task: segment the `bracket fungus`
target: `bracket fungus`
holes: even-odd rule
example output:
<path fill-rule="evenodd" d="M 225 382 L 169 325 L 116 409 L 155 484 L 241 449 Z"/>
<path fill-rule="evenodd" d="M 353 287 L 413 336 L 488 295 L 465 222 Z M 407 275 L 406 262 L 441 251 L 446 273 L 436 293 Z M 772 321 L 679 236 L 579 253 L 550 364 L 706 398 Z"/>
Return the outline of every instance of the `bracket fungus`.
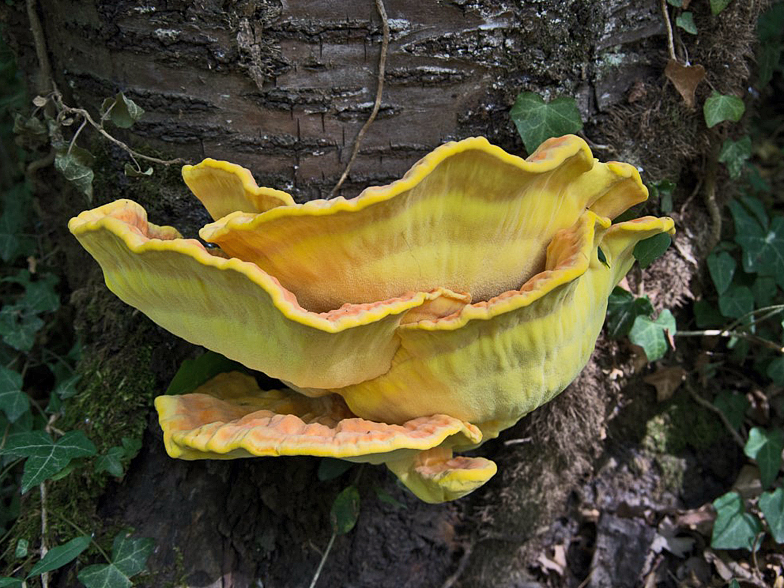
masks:
<path fill-rule="evenodd" d="M 562 391 L 587 363 L 604 320 L 609 293 L 631 267 L 636 242 L 674 228 L 672 219 L 648 217 L 612 224 L 612 218 L 648 197 L 637 170 L 625 163 L 599 163 L 581 138 L 567 136 L 546 141 L 525 161 L 477 137 L 445 144 L 423 158 L 401 179 L 387 186 L 366 188 L 358 197 L 295 203 L 289 194 L 257 186 L 248 169 L 210 159 L 183 169 L 185 182 L 215 220 L 200 230 L 201 239 L 218 246 L 208 249 L 198 240 L 184 238 L 173 228 L 148 224 L 145 209 L 130 200 L 120 200 L 82 213 L 70 221 L 69 229 L 101 266 L 109 289 L 169 331 L 283 381 L 287 389 L 261 391 L 253 377 L 237 372 L 218 375 L 189 395 L 157 397 L 156 402 L 168 455 L 184 459 L 227 459 L 252 456 L 315 455 L 386 465 L 420 498 L 431 503 L 456 499 L 484 484 L 497 470 L 492 460 L 452 454 L 477 447 Z"/>

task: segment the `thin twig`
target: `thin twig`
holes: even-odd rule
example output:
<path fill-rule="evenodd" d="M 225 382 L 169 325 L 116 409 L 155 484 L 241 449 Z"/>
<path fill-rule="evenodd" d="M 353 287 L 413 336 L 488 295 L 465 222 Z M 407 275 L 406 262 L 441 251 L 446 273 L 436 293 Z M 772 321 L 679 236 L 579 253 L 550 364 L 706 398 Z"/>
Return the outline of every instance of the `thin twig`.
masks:
<path fill-rule="evenodd" d="M 41 543 L 40 554 L 42 559 L 46 556 L 48 549 L 46 545 L 47 523 L 46 492 L 46 483 L 42 482 L 39 486 L 41 499 Z M 48 588 L 49 580 L 49 572 L 44 572 L 41 576 L 42 588 Z"/>
<path fill-rule="evenodd" d="M 338 182 L 331 192 L 331 196 L 335 195 L 345 181 L 358 154 L 361 142 L 369 127 L 375 119 L 380 108 L 383 90 L 386 60 L 390 34 L 388 19 L 383 0 L 375 0 L 377 10 L 382 20 L 383 36 L 379 61 L 378 82 L 375 100 L 372 111 L 368 119 L 358 133 L 354 143 L 351 156 Z"/>
<path fill-rule="evenodd" d="M 717 415 L 733 438 L 736 443 L 741 449 L 745 448 L 745 443 L 739 433 L 735 429 L 721 410 L 710 402 L 698 394 L 698 393 L 687 379 L 684 383 L 690 395 L 697 403 L 711 411 Z"/>
<path fill-rule="evenodd" d="M 596 570 L 596 567 L 592 567 L 594 568 L 591 568 L 588 574 L 584 580 L 579 584 L 578 588 L 585 588 L 589 583 L 595 570 Z"/>
<path fill-rule="evenodd" d="M 695 185 L 695 186 L 690 194 L 683 203 L 680 208 L 680 214 L 682 215 L 695 196 L 698 194 L 702 186 L 702 174 L 700 174 Z"/>
<path fill-rule="evenodd" d="M 507 440 L 503 442 L 505 446 L 508 446 L 520 444 L 524 444 L 529 443 L 533 441 L 533 437 L 527 437 L 525 438 L 520 438 Z"/>
<path fill-rule="evenodd" d="M 718 149 L 714 147 L 708 157 L 705 171 L 704 188 L 704 200 L 709 213 L 711 223 L 709 237 L 705 249 L 706 255 L 712 251 L 721 239 L 722 225 L 721 211 L 716 201 L 716 179 L 718 160 Z"/>
<path fill-rule="evenodd" d="M 457 582 L 464 572 L 466 568 L 473 549 L 473 544 L 469 544 L 465 549 L 457 568 L 455 572 L 447 578 L 441 588 L 450 588 Z"/>
<path fill-rule="evenodd" d="M 39 67 L 39 77 L 36 90 L 42 94 L 47 93 L 52 90 L 52 71 L 47 52 L 45 40 L 45 35 L 37 11 L 35 0 L 26 0 L 27 14 L 31 29 Z"/>
<path fill-rule="evenodd" d="M 337 535 L 334 531 L 329 542 L 322 556 L 321 560 L 312 580 L 310 584 L 309 588 L 315 588 L 315 587 L 333 544 Z"/>
<path fill-rule="evenodd" d="M 67 155 L 70 155 L 72 149 L 75 144 L 76 140 L 81 132 L 87 124 L 87 119 L 83 119 L 82 123 L 74 134 L 71 140 L 67 151 Z"/>
<path fill-rule="evenodd" d="M 743 324 L 747 318 L 751 318 L 758 314 L 769 313 L 764 316 L 753 321 L 755 323 L 763 321 L 780 312 L 784 311 L 784 305 L 771 305 L 750 311 L 740 317 L 726 328 L 727 330 L 731 330 Z"/>
<path fill-rule="evenodd" d="M 661 7 L 666 27 L 668 42 L 668 49 L 669 55 L 671 60 L 677 61 L 675 51 L 673 35 L 673 31 L 670 19 L 666 0 L 661 0 Z"/>
<path fill-rule="evenodd" d="M 683 337 L 696 336 L 713 336 L 727 338 L 741 338 L 764 346 L 772 349 L 780 353 L 784 353 L 784 347 L 774 342 L 745 331 L 740 331 L 734 330 L 738 327 L 747 326 L 761 322 L 771 317 L 784 311 L 784 305 L 772 305 L 765 307 L 753 310 L 743 315 L 722 329 L 714 329 L 691 331 L 679 331 L 674 335 Z M 752 319 L 749 325 L 744 324 L 747 319 Z M 754 318 L 756 315 L 763 315 L 760 317 Z"/>
<path fill-rule="evenodd" d="M 186 162 L 184 159 L 178 158 L 170 160 L 164 160 L 138 153 L 123 142 L 117 139 L 107 132 L 100 124 L 96 123 L 87 110 L 80 108 L 75 108 L 64 104 L 62 96 L 59 91 L 53 91 L 52 96 L 59 111 L 68 114 L 82 116 L 97 131 L 108 140 L 124 150 L 133 157 L 137 157 L 144 160 L 164 165 L 181 164 Z"/>
<path fill-rule="evenodd" d="M 33 161 L 27 166 L 26 171 L 27 175 L 31 175 L 40 169 L 45 168 L 49 166 L 54 162 L 55 158 L 55 151 L 51 149 L 50 153 L 43 157 Z"/>
<path fill-rule="evenodd" d="M 579 136 L 587 142 L 592 149 L 599 150 L 612 151 L 615 149 L 609 145 L 599 144 L 590 139 L 581 129 L 577 134 Z"/>
<path fill-rule="evenodd" d="M 742 331 L 731 331 L 720 329 L 709 329 L 711 330 L 693 331 L 680 331 L 675 333 L 674 336 L 679 337 L 702 336 L 712 336 L 726 338 L 739 338 L 765 346 L 778 352 L 784 354 L 784 348 L 774 342 L 752 334 Z"/>
<path fill-rule="evenodd" d="M 754 575 L 759 578 L 761 577 L 761 571 L 760 573 L 757 557 L 757 546 L 761 539 L 766 535 L 764 531 L 757 534 L 752 545 L 752 560 L 755 574 Z"/>
<path fill-rule="evenodd" d="M 52 512 L 57 516 L 63 521 L 68 524 L 76 530 L 79 535 L 86 536 L 91 534 L 86 532 L 75 523 L 57 511 Z M 113 562 L 109 555 L 100 545 L 95 539 L 91 537 L 92 543 L 109 564 Z"/>

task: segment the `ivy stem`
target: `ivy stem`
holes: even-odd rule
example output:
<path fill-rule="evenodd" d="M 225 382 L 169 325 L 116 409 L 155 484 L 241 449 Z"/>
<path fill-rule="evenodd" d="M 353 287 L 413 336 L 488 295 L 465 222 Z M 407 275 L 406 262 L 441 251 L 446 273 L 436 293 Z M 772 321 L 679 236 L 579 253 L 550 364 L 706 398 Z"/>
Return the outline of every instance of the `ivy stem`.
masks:
<path fill-rule="evenodd" d="M 37 84 L 37 90 L 41 93 L 45 93 L 51 90 L 52 78 L 52 71 L 48 56 L 45 40 L 45 36 L 41 22 L 38 16 L 36 4 L 36 0 L 26 0 L 26 6 L 27 14 L 30 25 L 39 66 L 39 70 Z"/>
<path fill-rule="evenodd" d="M 88 111 L 84 109 L 71 107 L 65 104 L 61 93 L 56 89 L 52 92 L 51 96 L 58 110 L 67 114 L 82 116 L 91 126 L 105 138 L 119 147 L 133 157 L 137 157 L 150 162 L 164 165 L 168 165 L 186 163 L 185 159 L 179 158 L 170 160 L 166 160 L 144 155 L 135 151 L 125 143 L 115 138 L 104 129 L 102 125 L 97 123 L 92 117 Z"/>
<path fill-rule="evenodd" d="M 668 45 L 668 49 L 670 60 L 677 61 L 674 44 L 673 31 L 670 19 L 666 0 L 661 0 L 661 7 L 666 28 L 667 33 Z"/>
<path fill-rule="evenodd" d="M 354 143 L 351 156 L 338 182 L 331 192 L 331 196 L 335 195 L 345 181 L 358 154 L 361 142 L 366 132 L 377 116 L 381 104 L 385 74 L 385 67 L 390 36 L 390 32 L 388 19 L 383 0 L 375 0 L 376 7 L 382 21 L 382 29 L 383 33 L 381 50 L 379 60 L 378 82 L 375 99 L 372 111 L 369 117 L 358 133 Z"/>
<path fill-rule="evenodd" d="M 721 410 L 713 404 L 704 398 L 698 393 L 687 379 L 684 383 L 691 397 L 700 405 L 716 414 L 732 437 L 735 442 L 741 449 L 745 449 L 745 443 L 740 435 L 735 429 Z"/>
<path fill-rule="evenodd" d="M 673 335 L 677 337 L 702 336 L 715 336 L 725 338 L 738 338 L 750 341 L 764 346 L 774 350 L 784 355 L 784 348 L 774 342 L 752 334 L 742 331 L 731 331 L 724 329 L 709 329 L 711 330 L 691 331 L 678 331 Z"/>
<path fill-rule="evenodd" d="M 753 310 L 741 316 L 727 327 L 726 330 L 731 330 L 743 324 L 746 319 L 762 313 L 768 313 L 763 317 L 753 322 L 755 323 L 769 318 L 777 313 L 784 311 L 784 305 L 771 305 L 769 306 Z"/>
<path fill-rule="evenodd" d="M 772 349 L 780 353 L 784 354 L 784 347 L 772 341 L 744 331 L 739 331 L 735 328 L 742 326 L 752 326 L 784 311 L 784 305 L 772 305 L 753 310 L 743 315 L 722 329 L 715 329 L 688 331 L 678 331 L 674 336 L 716 336 L 726 338 L 739 338 L 751 341 Z M 747 325 L 743 325 L 747 319 L 754 319 Z M 755 315 L 763 315 L 755 319 Z"/>
<path fill-rule="evenodd" d="M 112 561 L 108 554 L 104 551 L 95 539 L 92 538 L 92 535 L 87 533 L 75 523 L 68 519 L 60 513 L 55 513 L 59 518 L 72 527 L 81 535 L 86 536 L 90 536 L 93 544 L 96 548 L 110 565 Z"/>
<path fill-rule="evenodd" d="M 722 226 L 721 210 L 716 199 L 716 180 L 719 151 L 719 143 L 715 133 L 712 142 L 714 143 L 708 155 L 705 169 L 703 186 L 704 188 L 704 201 L 709 213 L 711 223 L 705 251 L 705 255 L 709 254 L 721 240 Z"/>
<path fill-rule="evenodd" d="M 71 140 L 67 151 L 67 155 L 70 155 L 71 152 L 76 140 L 83 129 L 87 125 L 87 120 L 84 118 L 81 124 L 73 136 Z"/>
<path fill-rule="evenodd" d="M 46 555 L 48 550 L 46 543 L 47 525 L 47 515 L 46 500 L 47 494 L 45 482 L 41 482 L 39 486 L 41 501 L 41 546 L 40 551 L 42 560 Z M 48 588 L 49 582 L 49 572 L 44 572 L 41 575 L 42 588 Z"/>
<path fill-rule="evenodd" d="M 308 588 L 315 588 L 316 585 L 331 549 L 337 536 L 337 532 L 333 532 L 328 544 L 322 556 L 321 560 L 312 580 Z"/>

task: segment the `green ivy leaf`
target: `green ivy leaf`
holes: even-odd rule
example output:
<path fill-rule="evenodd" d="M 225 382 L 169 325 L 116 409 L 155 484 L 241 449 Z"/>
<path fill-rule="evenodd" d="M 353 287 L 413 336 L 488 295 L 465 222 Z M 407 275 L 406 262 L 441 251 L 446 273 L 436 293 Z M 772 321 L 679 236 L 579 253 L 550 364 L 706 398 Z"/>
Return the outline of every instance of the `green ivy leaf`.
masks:
<path fill-rule="evenodd" d="M 17 257 L 32 254 L 34 250 L 34 241 L 23 234 L 29 222 L 30 216 L 29 212 L 31 197 L 30 188 L 27 183 L 18 183 L 5 191 L 0 197 L 3 212 L 0 216 L 0 259 L 7 262 L 11 261 Z"/>
<path fill-rule="evenodd" d="M 726 164 L 731 178 L 735 179 L 739 179 L 745 166 L 746 162 L 752 155 L 752 148 L 751 137 L 747 135 L 736 141 L 726 139 L 723 144 L 718 159 L 719 161 Z"/>
<path fill-rule="evenodd" d="M 126 176 L 135 178 L 140 177 L 151 176 L 153 173 L 153 168 L 149 167 L 143 171 L 136 169 L 132 164 L 126 163 L 124 167 L 124 172 Z"/>
<path fill-rule="evenodd" d="M 675 7 L 681 8 L 683 4 L 682 5 L 683 0 L 667 0 L 668 4 Z"/>
<path fill-rule="evenodd" d="M 111 563 L 87 566 L 78 573 L 77 578 L 88 588 L 128 588 L 132 586 L 131 577 L 145 570 L 147 560 L 154 549 L 154 540 L 146 538 L 132 539 L 128 534 L 122 533 L 114 539 Z"/>
<path fill-rule="evenodd" d="M 46 323 L 35 314 L 29 312 L 21 305 L 8 305 L 0 309 L 0 332 L 2 332 L 2 339 L 8 345 L 19 351 L 28 352 L 34 344 L 36 335 Z"/>
<path fill-rule="evenodd" d="M 648 185 L 649 191 L 651 198 L 658 198 L 660 202 L 660 209 L 662 213 L 669 214 L 673 209 L 673 195 L 676 187 L 675 183 L 667 179 L 663 179 L 658 182 L 655 182 Z"/>
<path fill-rule="evenodd" d="M 601 248 L 602 247 L 597 247 L 597 257 L 600 262 L 601 263 L 608 268 L 610 268 L 610 266 L 607 259 L 605 254 Z"/>
<path fill-rule="evenodd" d="M 54 547 L 48 551 L 44 557 L 37 563 L 33 567 L 27 577 L 29 578 L 63 567 L 78 557 L 90 544 L 92 540 L 89 535 L 85 535 L 73 539 L 62 545 Z"/>
<path fill-rule="evenodd" d="M 726 252 L 709 254 L 707 261 L 708 269 L 714 284 L 719 295 L 723 294 L 728 288 L 732 280 L 737 265 L 735 259 Z"/>
<path fill-rule="evenodd" d="M 680 28 L 691 34 L 696 35 L 698 32 L 696 25 L 694 21 L 692 12 L 686 11 L 676 17 L 676 25 Z"/>
<path fill-rule="evenodd" d="M 94 172 L 91 168 L 94 162 L 94 157 L 86 150 L 74 145 L 70 148 L 70 154 L 67 149 L 61 149 L 57 151 L 55 158 L 55 168 L 62 174 L 64 178 L 88 198 L 88 202 L 92 201 Z"/>
<path fill-rule="evenodd" d="M 667 233 L 661 233 L 652 237 L 643 240 L 637 243 L 632 253 L 639 263 L 643 270 L 649 266 L 665 252 L 672 242 L 671 236 Z"/>
<path fill-rule="evenodd" d="M 751 551 L 757 534 L 763 529 L 758 518 L 745 512 L 743 500 L 737 492 L 730 492 L 718 498 L 712 503 L 718 515 L 714 523 L 711 543 L 711 547 L 715 549 L 744 549 Z"/>
<path fill-rule="evenodd" d="M 124 455 L 123 447 L 116 446 L 111 448 L 104 454 L 97 458 L 94 467 L 96 472 L 106 472 L 115 477 L 120 477 L 123 475 L 124 469 L 122 462 Z"/>
<path fill-rule="evenodd" d="M 65 400 L 74 396 L 78 391 L 76 386 L 81 378 L 80 374 L 75 374 L 57 382 L 54 391 L 55 395 L 62 400 Z"/>
<path fill-rule="evenodd" d="M 677 329 L 674 317 L 668 309 L 664 309 L 656 320 L 652 320 L 645 316 L 637 316 L 629 334 L 629 338 L 631 342 L 643 348 L 649 361 L 656 361 L 662 358 L 665 354 L 667 350 L 667 339 L 665 335 L 665 331 L 669 331 L 670 335 L 674 335 Z"/>
<path fill-rule="evenodd" d="M 22 580 L 10 577 L 0 577 L 0 588 L 22 588 Z"/>
<path fill-rule="evenodd" d="M 751 287 L 751 290 L 755 301 L 756 307 L 763 308 L 771 305 L 777 293 L 777 288 L 774 278 L 770 276 L 757 276 L 757 277 Z"/>
<path fill-rule="evenodd" d="M 117 127 L 124 128 L 129 128 L 144 115 L 144 110 L 121 92 L 116 95 L 113 108 L 111 110 L 110 116 L 112 121 Z M 107 101 L 104 101 L 104 106 L 106 105 Z"/>
<path fill-rule="evenodd" d="M 719 298 L 718 302 L 720 311 L 723 316 L 730 318 L 739 318 L 752 311 L 754 307 L 754 297 L 749 287 L 733 285 L 723 294 Z"/>
<path fill-rule="evenodd" d="M 780 544 L 784 543 L 784 490 L 778 488 L 772 492 L 766 492 L 761 495 L 759 501 L 759 505 L 770 530 L 771 534 L 776 542 Z"/>
<path fill-rule="evenodd" d="M 766 209 L 765 205 L 759 198 L 748 196 L 741 196 L 740 199 L 741 203 L 747 208 L 762 227 L 768 227 L 770 221 Z"/>
<path fill-rule="evenodd" d="M 123 437 L 121 441 L 121 445 L 110 448 L 107 452 L 96 459 L 95 466 L 95 471 L 100 473 L 104 471 L 115 477 L 119 477 L 123 475 L 127 463 L 136 456 L 141 448 L 142 444 L 141 440 L 133 438 Z"/>
<path fill-rule="evenodd" d="M 745 106 L 742 100 L 736 96 L 720 94 L 714 90 L 711 95 L 706 101 L 704 105 L 703 110 L 706 125 L 710 128 L 724 121 L 731 121 L 735 122 L 739 121 L 745 111 Z"/>
<path fill-rule="evenodd" d="M 620 287 L 616 287 L 609 296 L 606 324 L 608 336 L 614 339 L 619 339 L 626 336 L 630 331 L 635 320 L 639 316 L 649 316 L 655 311 L 647 296 L 637 298 L 630 292 Z"/>
<path fill-rule="evenodd" d="M 75 458 L 93 456 L 96 451 L 94 444 L 88 439 L 82 431 L 70 431 L 55 443 L 45 431 L 39 430 L 17 433 L 9 436 L 1 453 L 19 457 L 26 457 L 22 481 L 22 494 L 26 493 L 30 488 L 53 476 L 65 468 Z"/>
<path fill-rule="evenodd" d="M 186 359 L 182 363 L 166 391 L 166 395 L 177 395 L 189 393 L 218 374 L 231 371 L 245 371 L 244 366 L 212 351 L 208 351 L 194 359 Z"/>
<path fill-rule="evenodd" d="M 29 311 L 35 313 L 52 312 L 58 309 L 60 305 L 60 300 L 58 295 L 54 289 L 59 279 L 53 274 L 48 274 L 34 282 L 29 282 L 25 288 L 25 294 L 19 304 L 23 306 Z"/>
<path fill-rule="evenodd" d="M 317 477 L 322 482 L 334 479 L 340 476 L 354 466 L 354 463 L 344 460 L 333 458 L 321 458 L 317 472 Z"/>
<path fill-rule="evenodd" d="M 360 508 L 360 495 L 355 485 L 351 485 L 340 492 L 333 503 L 330 514 L 330 520 L 333 532 L 339 535 L 348 533 L 353 529 L 358 519 Z"/>
<path fill-rule="evenodd" d="M 4 412 L 10 423 L 16 422 L 23 414 L 29 410 L 29 398 L 26 393 L 22 390 L 23 380 L 21 374 L 1 366 L 0 367 L 0 408 Z"/>
<path fill-rule="evenodd" d="M 142 441 L 138 438 L 134 438 L 124 437 L 121 439 L 121 443 L 123 450 L 124 454 L 124 458 L 129 460 L 134 458 L 138 454 L 142 447 Z"/>
<path fill-rule="evenodd" d="M 778 357 L 771 361 L 766 370 L 766 375 L 776 384 L 780 386 L 784 386 L 784 357 Z"/>
<path fill-rule="evenodd" d="M 768 488 L 775 480 L 781 466 L 781 454 L 784 449 L 784 432 L 779 429 L 772 429 L 768 430 L 758 427 L 753 427 L 749 433 L 749 437 L 744 448 L 746 456 L 757 461 L 760 470 L 762 489 Z"/>
<path fill-rule="evenodd" d="M 705 300 L 699 300 L 694 303 L 693 312 L 697 327 L 702 329 L 722 326 L 726 323 L 725 319 L 714 305 Z"/>
<path fill-rule="evenodd" d="M 24 219 L 18 209 L 10 209 L 6 208 L 0 216 L 0 257 L 3 261 L 8 262 L 16 258 L 18 250 L 20 249 L 20 240 L 18 236 L 19 227 Z"/>
<path fill-rule="evenodd" d="M 28 553 L 29 544 L 28 539 L 20 538 L 17 543 L 15 550 L 15 557 L 18 559 L 25 558 Z"/>
<path fill-rule="evenodd" d="M 710 0 L 711 11 L 713 15 L 717 15 L 720 13 L 730 4 L 731 0 Z"/>
<path fill-rule="evenodd" d="M 761 44 L 759 48 L 759 54 L 757 58 L 758 68 L 758 76 L 757 87 L 761 89 L 767 86 L 772 79 L 780 60 L 782 52 L 782 43 L 769 43 L 767 44 Z"/>
<path fill-rule="evenodd" d="M 407 509 L 407 506 L 396 499 L 384 489 L 380 487 L 375 487 L 374 490 L 377 496 L 380 501 L 394 507 L 398 509 Z"/>
<path fill-rule="evenodd" d="M 780 285 L 784 287 L 784 245 L 784 217 L 778 216 L 771 220 L 769 227 L 762 223 L 758 215 L 752 216 L 740 202 L 732 201 L 729 205 L 734 219 L 736 232 L 735 240 L 741 247 L 743 252 L 742 261 L 744 270 L 750 273 L 757 273 L 774 277 Z M 755 199 L 743 199 L 746 205 L 757 202 Z"/>
<path fill-rule="evenodd" d="M 725 390 L 721 390 L 715 399 L 713 404 L 717 407 L 736 431 L 741 427 L 745 416 L 745 413 L 749 406 L 749 402 L 745 396 L 740 394 L 734 394 Z"/>
<path fill-rule="evenodd" d="M 27 118 L 16 112 L 14 119 L 13 133 L 18 136 L 24 139 L 23 143 L 28 146 L 39 146 L 44 144 L 49 139 L 49 133 L 46 124 L 40 119 L 35 116 Z"/>
<path fill-rule="evenodd" d="M 510 116 L 522 139 L 528 153 L 533 153 L 540 144 L 550 138 L 578 132 L 583 126 L 580 114 L 574 99 L 570 97 L 559 97 L 547 103 L 537 93 L 525 92 L 519 94 L 510 112 Z"/>

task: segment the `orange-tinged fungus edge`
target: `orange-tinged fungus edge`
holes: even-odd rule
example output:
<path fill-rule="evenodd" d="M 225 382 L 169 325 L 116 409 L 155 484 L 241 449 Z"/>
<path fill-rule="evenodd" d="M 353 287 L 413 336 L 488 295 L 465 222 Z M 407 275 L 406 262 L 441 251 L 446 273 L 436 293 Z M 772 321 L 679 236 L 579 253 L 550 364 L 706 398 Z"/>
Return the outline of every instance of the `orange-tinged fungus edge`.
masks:
<path fill-rule="evenodd" d="M 495 463 L 485 458 L 461 456 L 453 457 L 451 447 L 439 446 L 410 457 L 387 462 L 387 467 L 420 499 L 429 503 L 439 503 L 461 498 L 485 484 L 498 471 Z"/>
<path fill-rule="evenodd" d="M 527 160 L 506 152 L 501 148 L 491 144 L 483 137 L 474 137 L 441 145 L 420 160 L 400 179 L 388 185 L 368 187 L 357 196 L 350 199 L 340 197 L 329 199 L 317 199 L 289 207 L 277 207 L 252 218 L 237 212 L 231 217 L 205 226 L 200 232 L 200 236 L 207 241 L 217 240 L 223 232 L 238 228 L 250 230 L 265 222 L 288 216 L 322 216 L 345 212 L 354 212 L 394 198 L 416 186 L 446 159 L 462 152 L 476 150 L 488 154 L 527 173 L 540 174 L 555 170 L 567 160 L 575 156 L 581 157 L 589 167 L 594 159 L 589 147 L 581 138 L 570 135 L 547 141 Z M 246 178 L 251 173 L 244 168 L 229 164 Z M 206 160 L 193 168 L 206 164 L 213 166 L 219 162 Z M 647 190 L 640 180 L 640 184 L 647 198 Z"/>
<path fill-rule="evenodd" d="M 258 186 L 250 171 L 239 165 L 207 158 L 196 166 L 186 165 L 182 168 L 182 175 L 185 182 L 215 220 L 235 211 L 258 213 L 278 207 L 294 205 L 294 200 L 288 193 L 275 189 Z"/>
<path fill-rule="evenodd" d="M 401 425 L 391 425 L 353 417 L 338 398 L 308 398 L 289 390 L 261 391 L 253 377 L 237 372 L 220 374 L 190 394 L 179 396 L 159 396 L 155 401 L 167 451 L 170 456 L 185 459 L 226 459 L 255 456 L 306 455 L 341 458 L 380 463 L 389 458 L 399 459 L 408 453 L 430 449 L 440 445 L 453 436 L 459 437 L 461 442 L 479 443 L 482 434 L 475 426 L 446 415 L 436 415 L 414 419 Z"/>
<path fill-rule="evenodd" d="M 636 169 L 625 164 L 597 162 L 583 140 L 571 135 L 545 142 L 528 161 L 489 144 L 485 138 L 472 138 L 442 145 L 413 166 L 402 179 L 385 186 L 370 187 L 354 198 L 313 201 L 254 214 L 237 211 L 201 229 L 201 237 L 220 246 L 228 255 L 256 263 L 299 297 L 303 306 L 315 310 L 326 310 L 346 302 L 357 303 L 386 299 L 405 291 L 425 291 L 437 285 L 456 291 L 470 292 L 475 299 L 486 300 L 507 290 L 519 288 L 543 264 L 545 248 L 557 231 L 572 226 L 586 209 L 610 218 L 648 196 Z M 481 261 L 494 254 L 495 263 L 489 265 Z"/>
<path fill-rule="evenodd" d="M 203 266 L 240 274 L 263 290 L 272 300 L 276 308 L 288 319 L 325 332 L 334 333 L 375 322 L 391 315 L 400 314 L 443 296 L 460 301 L 467 299 L 465 294 L 455 293 L 443 288 L 436 288 L 428 292 L 409 292 L 388 300 L 358 304 L 345 304 L 340 308 L 320 313 L 310 312 L 299 305 L 294 294 L 281 286 L 277 279 L 258 268 L 255 264 L 234 258 L 226 258 L 212 254 L 197 240 L 179 238 L 179 232 L 171 227 L 161 227 L 147 222 L 145 209 L 131 200 L 120 200 L 83 212 L 69 221 L 68 228 L 80 241 L 83 236 L 108 233 L 120 239 L 131 253 L 142 256 L 149 252 L 166 252 L 191 258 Z"/>

